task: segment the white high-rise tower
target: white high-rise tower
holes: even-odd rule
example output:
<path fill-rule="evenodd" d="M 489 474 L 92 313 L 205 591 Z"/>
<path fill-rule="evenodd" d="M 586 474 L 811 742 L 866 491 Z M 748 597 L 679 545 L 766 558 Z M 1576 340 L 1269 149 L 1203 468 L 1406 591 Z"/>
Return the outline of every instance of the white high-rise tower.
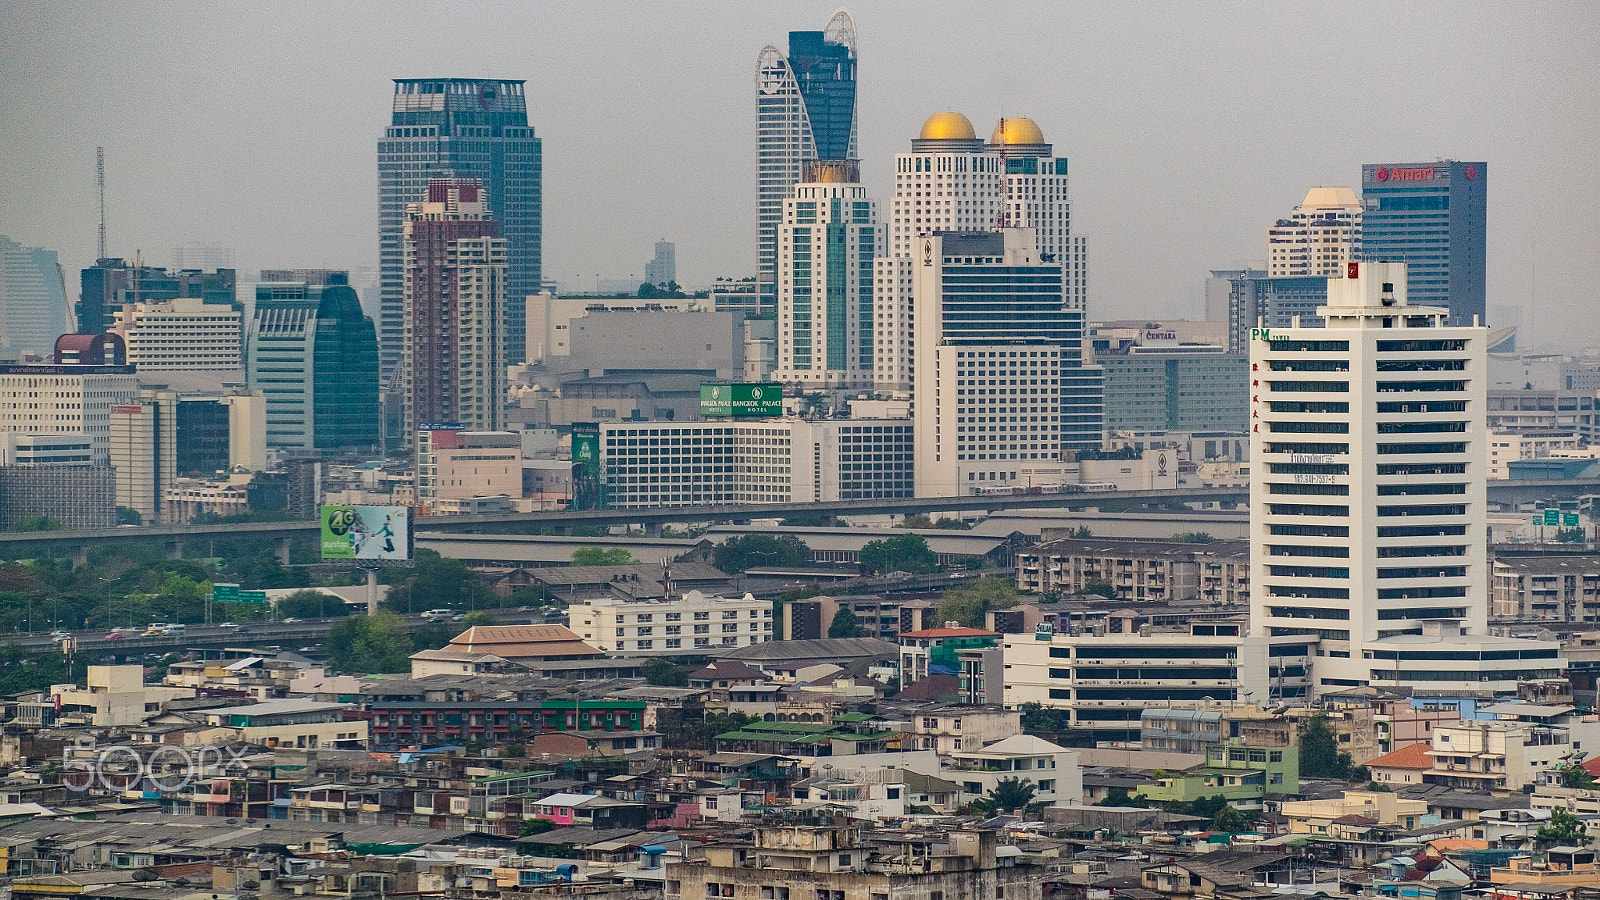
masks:
<path fill-rule="evenodd" d="M 818 388 L 871 388 L 874 383 L 874 259 L 879 238 L 876 206 L 859 183 L 859 167 L 856 160 L 813 161 L 805 165 L 805 180 L 793 187 L 792 196 L 784 201 L 782 221 L 778 228 L 777 367 L 771 378 L 806 390 Z"/>
<path fill-rule="evenodd" d="M 1251 453 L 1252 627 L 1259 636 L 1303 636 L 1322 645 L 1314 666 L 1319 691 L 1374 685 L 1405 685 L 1420 693 L 1502 693 L 1524 677 L 1554 677 L 1561 668 L 1555 643 L 1487 637 L 1485 388 L 1487 328 L 1446 326 L 1448 310 L 1407 304 L 1405 264 L 1352 262 L 1329 284 L 1324 327 L 1255 328 L 1251 338 Z"/>
<path fill-rule="evenodd" d="M 1063 267 L 1063 294 L 1068 308 L 1083 314 L 1086 306 L 1087 268 L 1085 240 L 1072 235 L 1067 158 L 1055 156 L 1035 122 L 1025 118 L 1001 118 L 987 143 L 978 138 L 970 121 L 960 113 L 942 112 L 929 116 L 909 153 L 896 155 L 895 192 L 886 227 L 888 251 L 876 265 L 875 366 L 880 390 L 907 390 L 914 381 L 915 353 L 913 345 L 916 312 L 911 299 L 914 248 L 918 237 L 937 232 L 986 232 L 1008 227 L 1033 229 L 1040 262 Z"/>
<path fill-rule="evenodd" d="M 1340 277 L 1347 263 L 1360 259 L 1362 210 L 1360 200 L 1352 189 L 1347 187 L 1315 187 L 1310 189 L 1301 204 L 1295 208 L 1289 219 L 1281 219 L 1268 230 L 1268 277 Z"/>

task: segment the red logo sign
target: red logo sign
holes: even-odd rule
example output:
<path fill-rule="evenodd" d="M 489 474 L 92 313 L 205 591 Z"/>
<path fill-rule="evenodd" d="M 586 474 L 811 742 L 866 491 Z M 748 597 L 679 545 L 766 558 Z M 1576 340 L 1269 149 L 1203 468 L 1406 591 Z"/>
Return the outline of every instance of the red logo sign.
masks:
<path fill-rule="evenodd" d="M 1375 179 L 1379 181 L 1386 181 L 1389 176 L 1389 170 L 1385 167 L 1378 167 L 1375 172 Z"/>
<path fill-rule="evenodd" d="M 1349 262 L 1347 265 L 1347 279 L 1357 279 L 1359 276 L 1359 262 Z"/>
<path fill-rule="evenodd" d="M 1478 173 L 1475 165 L 1467 165 L 1464 170 L 1464 177 L 1469 180 L 1474 180 Z"/>

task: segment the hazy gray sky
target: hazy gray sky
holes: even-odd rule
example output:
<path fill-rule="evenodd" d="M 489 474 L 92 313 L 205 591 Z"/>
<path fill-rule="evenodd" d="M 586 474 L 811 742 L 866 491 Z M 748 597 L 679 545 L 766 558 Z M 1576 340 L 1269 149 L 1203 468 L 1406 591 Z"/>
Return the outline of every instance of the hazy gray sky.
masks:
<path fill-rule="evenodd" d="M 342 3 L 4 2 L 0 2 L 0 234 L 59 251 L 75 298 L 77 269 L 92 263 L 97 212 L 93 182 L 95 146 L 106 147 L 109 253 L 169 265 L 173 245 L 204 240 L 235 247 L 239 269 L 376 264 L 375 144 L 386 122 L 394 77 L 526 78 L 531 121 L 544 141 L 544 273 L 565 280 L 641 273 L 658 237 L 677 241 L 680 282 L 754 274 L 754 65 L 763 43 L 785 44 L 789 29 L 821 29 L 834 7 L 824 3 Z M 1600 343 L 1600 218 L 1594 211 L 1600 192 L 1600 4 L 1023 3 L 922 1 L 853 3 L 860 45 L 859 137 L 868 191 L 883 203 L 893 162 L 931 111 L 958 109 L 984 134 L 1000 116 L 1032 116 L 1071 165 L 1074 230 L 1090 237 L 1091 317 L 1202 316 L 1201 283 L 1207 270 L 1265 258 L 1264 230 L 1315 185 L 1359 185 L 1360 163 L 1476 159 L 1489 161 L 1489 306 L 1535 302 L 1535 336 Z"/>

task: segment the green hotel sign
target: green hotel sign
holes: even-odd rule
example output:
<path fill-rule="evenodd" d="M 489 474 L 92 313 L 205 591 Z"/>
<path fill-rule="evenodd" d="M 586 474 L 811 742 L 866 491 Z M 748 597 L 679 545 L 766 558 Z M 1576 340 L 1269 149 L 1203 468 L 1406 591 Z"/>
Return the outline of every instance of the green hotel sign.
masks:
<path fill-rule="evenodd" d="M 783 394 L 781 385 L 773 383 L 703 383 L 701 387 L 701 415 L 705 418 L 736 417 L 768 417 L 781 416 L 783 411 Z"/>

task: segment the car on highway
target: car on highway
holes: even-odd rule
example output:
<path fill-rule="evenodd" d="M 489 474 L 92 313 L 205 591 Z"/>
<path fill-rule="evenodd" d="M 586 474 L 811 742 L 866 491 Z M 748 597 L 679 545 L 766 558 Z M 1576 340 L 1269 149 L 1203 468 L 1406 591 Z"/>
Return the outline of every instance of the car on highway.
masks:
<path fill-rule="evenodd" d="M 50 638 L 53 641 L 59 641 L 68 639 L 72 636 L 69 632 L 63 631 L 55 631 L 51 633 Z"/>
<path fill-rule="evenodd" d="M 104 635 L 104 640 L 109 641 L 123 641 L 127 639 L 127 634 L 120 631 L 114 631 Z"/>
<path fill-rule="evenodd" d="M 304 621 L 303 619 L 296 617 L 288 617 L 281 620 L 282 624 L 289 624 L 300 623 Z"/>
<path fill-rule="evenodd" d="M 232 622 L 225 622 L 220 624 L 216 627 L 230 629 L 235 629 L 241 627 L 237 624 Z"/>

